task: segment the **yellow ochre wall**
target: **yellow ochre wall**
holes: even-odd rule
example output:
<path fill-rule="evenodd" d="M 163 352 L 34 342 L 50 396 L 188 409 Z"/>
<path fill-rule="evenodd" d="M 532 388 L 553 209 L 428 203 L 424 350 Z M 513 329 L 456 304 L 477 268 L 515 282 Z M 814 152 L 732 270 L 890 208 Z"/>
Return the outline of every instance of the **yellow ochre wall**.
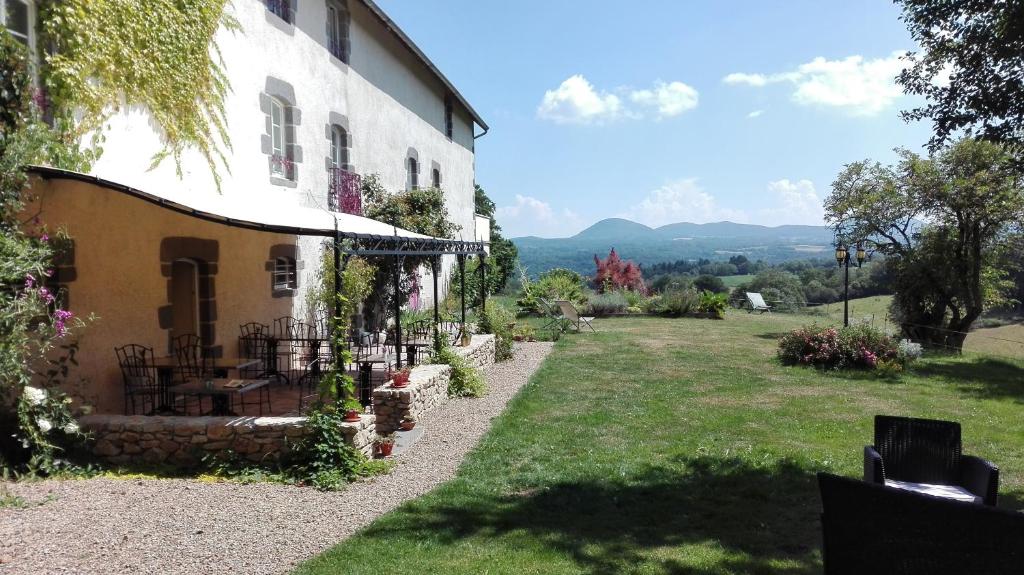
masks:
<path fill-rule="evenodd" d="M 97 320 L 81 333 L 78 375 L 88 380 L 82 395 L 101 412 L 123 412 L 123 385 L 113 348 L 133 342 L 153 348 L 157 357 L 167 354 L 168 330 L 160 328 L 159 309 L 169 305 L 168 278 L 161 271 L 161 242 L 167 237 L 187 237 L 218 241 L 219 250 L 213 282 L 215 340 L 204 345 L 222 346 L 223 356 L 237 356 L 239 325 L 252 321 L 270 324 L 276 316 L 299 315 L 301 295 L 273 298 L 267 262 L 271 260 L 271 245 L 296 245 L 296 236 L 239 229 L 186 216 L 122 193 L 83 182 L 67 180 L 36 180 L 33 189 L 39 201 L 27 210 L 41 209 L 40 218 L 51 231 L 63 227 L 74 241 L 74 265 L 76 277 L 67 285 L 71 310 L 81 317 L 96 314 Z M 318 261 L 316 254 L 298 254 L 310 266 Z"/>

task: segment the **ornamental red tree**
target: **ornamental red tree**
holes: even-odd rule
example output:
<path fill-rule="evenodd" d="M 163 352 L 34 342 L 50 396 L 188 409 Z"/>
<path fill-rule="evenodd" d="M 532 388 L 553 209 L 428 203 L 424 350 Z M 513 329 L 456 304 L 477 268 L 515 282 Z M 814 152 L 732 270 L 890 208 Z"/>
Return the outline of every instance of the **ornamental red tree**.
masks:
<path fill-rule="evenodd" d="M 647 290 L 642 278 L 642 272 L 640 266 L 630 260 L 624 261 L 619 257 L 614 248 L 612 248 L 607 258 L 602 260 L 595 253 L 594 257 L 596 272 L 594 279 L 594 283 L 599 293 L 614 290 L 629 290 L 643 293 Z"/>

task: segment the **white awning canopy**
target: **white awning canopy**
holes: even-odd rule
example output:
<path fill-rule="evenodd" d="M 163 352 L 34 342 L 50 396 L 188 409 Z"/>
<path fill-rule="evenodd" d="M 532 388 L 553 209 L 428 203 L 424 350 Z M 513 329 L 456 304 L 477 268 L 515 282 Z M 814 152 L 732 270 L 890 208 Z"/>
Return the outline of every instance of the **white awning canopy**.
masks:
<path fill-rule="evenodd" d="M 41 166 L 32 166 L 28 170 L 46 179 L 69 179 L 93 184 L 97 186 L 121 192 L 175 211 L 205 220 L 256 230 L 301 235 L 332 237 L 339 233 L 344 237 L 373 237 L 377 239 L 442 240 L 393 226 L 389 224 L 360 216 L 294 205 L 261 192 L 253 192 L 247 202 L 232 201 L 220 194 L 201 194 L 173 200 L 95 176 L 67 170 Z"/>

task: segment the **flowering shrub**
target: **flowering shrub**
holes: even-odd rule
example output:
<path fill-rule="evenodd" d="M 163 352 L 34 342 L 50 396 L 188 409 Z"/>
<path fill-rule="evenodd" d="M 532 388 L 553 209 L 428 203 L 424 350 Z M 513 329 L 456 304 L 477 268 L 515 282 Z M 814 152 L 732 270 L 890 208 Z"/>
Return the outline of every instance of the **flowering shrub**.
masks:
<path fill-rule="evenodd" d="M 891 338 L 880 331 L 867 325 L 857 325 L 843 328 L 808 326 L 793 331 L 783 336 L 779 342 L 778 356 L 783 363 L 811 365 L 832 369 L 852 368 L 875 369 L 884 363 L 888 369 L 893 362 L 903 365 L 898 346 Z"/>
<path fill-rule="evenodd" d="M 912 341 L 908 339 L 904 339 L 899 342 L 898 349 L 898 356 L 901 362 L 905 364 L 920 358 L 922 354 L 922 348 L 921 344 Z"/>

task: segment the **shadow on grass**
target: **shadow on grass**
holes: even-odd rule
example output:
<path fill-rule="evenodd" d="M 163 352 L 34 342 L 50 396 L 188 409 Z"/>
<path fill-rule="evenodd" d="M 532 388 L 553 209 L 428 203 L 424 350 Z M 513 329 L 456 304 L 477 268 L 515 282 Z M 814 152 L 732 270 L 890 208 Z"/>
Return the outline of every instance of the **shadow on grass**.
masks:
<path fill-rule="evenodd" d="M 650 467 L 635 475 L 604 480 L 546 485 L 509 494 L 474 493 L 439 504 L 405 506 L 403 520 L 368 529 L 367 537 L 400 535 L 407 540 L 435 539 L 445 545 L 469 538 L 523 537 L 571 558 L 583 571 L 595 575 L 637 572 L 673 574 L 719 572 L 768 573 L 819 573 L 819 501 L 814 473 L 787 459 L 764 466 L 754 466 L 745 460 L 702 457 L 677 458 L 678 467 Z M 706 549 L 724 549 L 711 571 L 685 565 L 674 548 L 685 544 L 709 544 Z"/>
<path fill-rule="evenodd" d="M 970 361 L 966 360 L 954 362 L 929 362 L 914 368 L 915 372 L 922 376 L 941 377 L 961 385 L 962 391 L 986 398 L 1011 398 L 1024 403 L 1024 367 L 1004 360 L 989 358 L 979 358 Z"/>
<path fill-rule="evenodd" d="M 768 340 L 777 341 L 789 332 L 769 332 L 767 333 L 755 334 L 755 337 L 762 339 Z"/>

